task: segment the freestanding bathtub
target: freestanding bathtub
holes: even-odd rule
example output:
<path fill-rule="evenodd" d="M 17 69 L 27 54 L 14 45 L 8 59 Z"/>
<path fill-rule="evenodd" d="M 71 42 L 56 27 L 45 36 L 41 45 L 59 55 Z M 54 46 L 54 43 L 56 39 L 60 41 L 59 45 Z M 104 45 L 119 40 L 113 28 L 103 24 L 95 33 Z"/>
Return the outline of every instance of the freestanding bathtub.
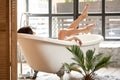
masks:
<path fill-rule="evenodd" d="M 46 72 L 55 73 L 61 68 L 62 64 L 66 62 L 69 63 L 73 62 L 74 61 L 70 58 L 72 58 L 72 54 L 66 49 L 66 46 L 78 45 L 79 44 L 74 41 L 67 41 L 55 39 L 40 37 L 32 35 L 26 34 L 24 34 L 18 33 L 18 41 L 23 54 L 24 54 L 25 57 L 28 63 L 31 67 L 32 68 L 37 71 L 42 71 Z M 98 52 L 99 44 L 102 40 L 103 42 L 103 37 L 101 35 L 89 34 L 85 34 L 83 35 L 78 35 L 80 38 L 83 44 L 81 45 L 83 46 L 80 46 L 84 53 L 85 51 L 86 53 L 86 50 L 90 49 L 94 49 L 94 48 L 96 49 L 96 53 Z"/>

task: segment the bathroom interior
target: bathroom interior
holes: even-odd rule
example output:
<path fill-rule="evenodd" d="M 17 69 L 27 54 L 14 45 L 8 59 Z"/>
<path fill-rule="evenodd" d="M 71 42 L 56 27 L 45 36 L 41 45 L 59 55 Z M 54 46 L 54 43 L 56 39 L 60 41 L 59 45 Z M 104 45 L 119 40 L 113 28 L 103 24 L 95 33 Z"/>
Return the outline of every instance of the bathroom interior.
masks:
<path fill-rule="evenodd" d="M 82 28 L 88 24 L 95 23 L 96 23 L 96 25 L 93 30 L 91 30 L 88 34 L 88 35 L 92 34 L 99 35 L 103 37 L 103 39 L 98 45 L 98 52 L 100 53 L 104 53 L 105 55 L 109 54 L 112 55 L 111 60 L 111 61 L 115 61 L 106 68 L 104 68 L 97 72 L 98 75 L 108 78 L 108 80 L 120 80 L 119 73 L 120 75 L 120 53 L 120 21 L 119 23 L 120 19 L 120 0 L 17 0 L 17 30 L 24 26 L 30 26 L 35 33 L 36 36 L 47 38 L 57 39 L 58 37 L 58 32 L 60 29 L 64 29 L 68 27 L 81 13 L 82 10 L 87 2 L 90 6 L 88 12 L 88 17 L 81 22 L 78 27 L 81 28 Z M 30 67 L 26 60 L 25 56 L 22 53 L 19 47 L 17 49 L 18 71 L 18 80 L 34 80 L 29 78 L 34 75 L 34 70 Z M 35 80 L 60 80 L 57 78 L 59 77 L 52 73 L 43 72 L 39 71 L 41 72 L 38 72 L 37 77 Z M 56 67 L 56 65 L 52 65 L 55 67 Z M 86 35 L 84 34 L 79 34 L 82 35 Z M 76 75 L 80 76 L 77 74 L 76 74 Z M 90 48 L 89 46 L 88 49 Z"/>

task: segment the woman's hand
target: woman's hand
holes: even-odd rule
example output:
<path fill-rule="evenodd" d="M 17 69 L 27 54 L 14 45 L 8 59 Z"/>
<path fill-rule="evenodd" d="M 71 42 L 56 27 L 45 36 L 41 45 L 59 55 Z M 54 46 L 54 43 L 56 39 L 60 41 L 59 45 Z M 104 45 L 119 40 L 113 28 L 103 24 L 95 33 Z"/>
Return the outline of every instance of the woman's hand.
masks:
<path fill-rule="evenodd" d="M 73 37 L 73 41 L 74 39 L 77 43 L 78 41 L 81 46 L 82 44 L 81 40 L 77 37 Z"/>
<path fill-rule="evenodd" d="M 81 40 L 77 37 L 74 36 L 68 39 L 67 40 L 67 41 L 71 41 L 74 40 L 80 44 L 81 46 L 82 44 Z"/>

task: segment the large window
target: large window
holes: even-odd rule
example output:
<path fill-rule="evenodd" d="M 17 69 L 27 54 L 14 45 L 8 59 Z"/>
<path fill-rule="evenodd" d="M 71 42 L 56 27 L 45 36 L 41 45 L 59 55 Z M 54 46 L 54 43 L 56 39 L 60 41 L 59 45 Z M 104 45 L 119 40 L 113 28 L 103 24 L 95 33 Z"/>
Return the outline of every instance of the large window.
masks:
<path fill-rule="evenodd" d="M 72 21 L 76 19 L 81 13 L 81 12 L 87 2 L 88 4 L 89 2 L 90 6 L 88 13 L 89 17 L 85 19 L 80 23 L 78 27 L 83 27 L 87 25 L 88 24 L 92 23 L 96 23 L 96 27 L 91 31 L 91 33 L 103 35 L 103 36 L 105 39 L 106 40 L 120 40 L 120 5 L 120 0 L 26 0 L 26 6 L 27 4 L 26 11 L 27 12 L 31 13 L 29 16 L 29 24 L 34 30 L 38 35 L 46 37 L 56 38 L 58 37 L 57 35 L 59 30 L 65 28 L 69 25 L 70 25 Z"/>

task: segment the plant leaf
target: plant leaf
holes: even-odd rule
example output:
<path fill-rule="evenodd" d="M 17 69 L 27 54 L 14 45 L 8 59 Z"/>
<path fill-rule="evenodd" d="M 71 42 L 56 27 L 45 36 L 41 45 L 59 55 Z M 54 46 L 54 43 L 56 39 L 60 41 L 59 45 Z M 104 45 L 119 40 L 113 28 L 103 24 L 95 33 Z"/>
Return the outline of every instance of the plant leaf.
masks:
<path fill-rule="evenodd" d="M 111 56 L 106 56 L 102 58 L 95 66 L 94 72 L 95 71 L 103 67 L 104 67 L 109 64 L 109 59 L 110 61 Z"/>
<path fill-rule="evenodd" d="M 91 50 L 88 50 L 86 53 L 86 63 L 87 71 L 89 71 L 92 67 L 93 63 L 92 65 L 93 61 L 92 63 L 93 59 L 93 56 L 95 51 Z"/>
<path fill-rule="evenodd" d="M 78 64 L 80 66 L 85 70 L 86 70 L 86 68 L 84 64 L 84 56 L 83 52 L 80 48 L 79 46 L 75 45 L 72 46 L 67 48 L 73 55 L 75 57 L 71 59 L 75 60 Z"/>

